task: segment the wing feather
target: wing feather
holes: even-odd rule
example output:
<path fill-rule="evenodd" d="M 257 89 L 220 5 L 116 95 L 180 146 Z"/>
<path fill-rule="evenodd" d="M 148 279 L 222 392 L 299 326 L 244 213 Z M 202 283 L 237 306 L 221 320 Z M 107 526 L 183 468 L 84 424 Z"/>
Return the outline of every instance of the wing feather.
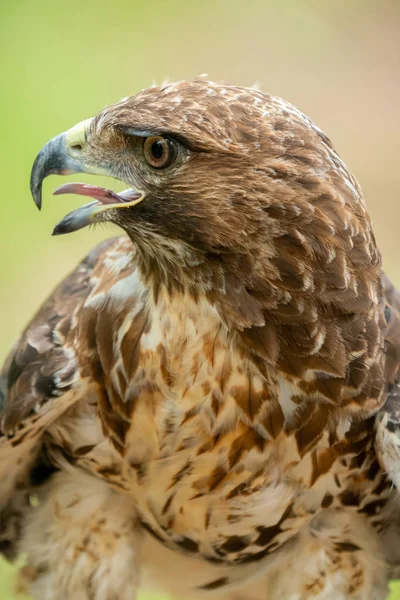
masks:
<path fill-rule="evenodd" d="M 376 418 L 376 438 L 375 445 L 378 458 L 382 466 L 395 484 L 400 490 L 400 293 L 384 274 L 382 281 L 385 301 L 385 319 L 387 326 L 385 337 L 385 356 L 387 391 L 387 398 L 385 403 Z"/>
<path fill-rule="evenodd" d="M 96 278 L 92 277 L 93 271 L 117 242 L 115 238 L 99 245 L 78 265 L 77 269 L 62 281 L 36 314 L 12 349 L 1 371 L 0 378 L 0 552 L 13 557 L 15 538 L 18 532 L 18 506 L 22 507 L 27 500 L 26 493 L 15 491 L 27 489 L 31 472 L 40 453 L 42 435 L 50 424 L 76 402 L 83 398 L 91 384 L 90 378 L 82 374 L 82 363 L 75 337 L 81 309 L 88 295 L 96 284 Z"/>

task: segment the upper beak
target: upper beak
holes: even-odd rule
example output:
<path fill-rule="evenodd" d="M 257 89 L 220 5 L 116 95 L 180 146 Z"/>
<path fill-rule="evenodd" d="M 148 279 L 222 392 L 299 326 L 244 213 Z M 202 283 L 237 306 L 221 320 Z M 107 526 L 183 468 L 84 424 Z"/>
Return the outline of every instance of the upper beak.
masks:
<path fill-rule="evenodd" d="M 33 198 L 36 205 L 40 211 L 42 203 L 42 185 L 43 181 L 48 175 L 53 174 L 65 175 L 87 171 L 87 169 L 82 165 L 77 157 L 72 156 L 71 149 L 82 147 L 86 141 L 87 133 L 91 119 L 78 124 L 70 130 L 55 137 L 44 146 L 37 156 L 32 167 L 30 182 L 30 187 Z"/>

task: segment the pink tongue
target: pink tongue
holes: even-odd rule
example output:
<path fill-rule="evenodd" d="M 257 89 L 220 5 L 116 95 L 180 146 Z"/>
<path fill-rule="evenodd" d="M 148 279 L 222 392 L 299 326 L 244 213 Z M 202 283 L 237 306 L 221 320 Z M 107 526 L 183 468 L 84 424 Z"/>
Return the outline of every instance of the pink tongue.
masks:
<path fill-rule="evenodd" d="M 80 183 L 67 183 L 56 189 L 53 193 L 54 195 L 69 194 L 74 194 L 91 197 L 103 204 L 111 204 L 125 202 L 129 202 L 134 200 L 140 198 L 141 194 L 132 189 L 126 190 L 118 194 L 111 190 L 96 186 Z"/>

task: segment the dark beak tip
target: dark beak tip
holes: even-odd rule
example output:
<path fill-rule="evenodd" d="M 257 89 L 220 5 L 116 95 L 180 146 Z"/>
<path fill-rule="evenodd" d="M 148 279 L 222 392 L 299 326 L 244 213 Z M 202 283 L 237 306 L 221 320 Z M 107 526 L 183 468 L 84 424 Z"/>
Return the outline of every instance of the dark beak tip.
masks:
<path fill-rule="evenodd" d="M 41 182 L 39 185 L 37 182 L 33 181 L 33 177 L 31 177 L 30 186 L 30 188 L 31 194 L 35 204 L 39 210 L 41 210 L 42 204 L 42 187 Z"/>
<path fill-rule="evenodd" d="M 68 229 L 65 224 L 64 219 L 62 219 L 54 228 L 51 235 L 54 236 L 56 236 L 68 233 L 69 232 Z"/>
<path fill-rule="evenodd" d="M 39 211 L 41 211 L 42 205 L 42 195 L 41 190 L 34 193 L 33 194 L 32 193 L 35 204 L 37 207 Z"/>
<path fill-rule="evenodd" d="M 32 169 L 30 179 L 30 188 L 31 194 L 35 204 L 39 210 L 41 210 L 42 204 L 42 183 L 43 179 L 40 175 L 40 159 L 42 151 L 35 160 Z M 39 165 L 39 170 L 37 169 Z"/>

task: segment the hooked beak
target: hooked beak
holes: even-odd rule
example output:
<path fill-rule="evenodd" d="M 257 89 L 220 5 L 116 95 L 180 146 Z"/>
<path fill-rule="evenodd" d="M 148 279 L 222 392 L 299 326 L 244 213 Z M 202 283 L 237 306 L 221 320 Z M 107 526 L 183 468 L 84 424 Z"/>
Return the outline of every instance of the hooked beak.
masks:
<path fill-rule="evenodd" d="M 42 184 L 44 179 L 48 176 L 52 174 L 66 175 L 85 171 L 78 159 L 71 156 L 70 149 L 75 150 L 82 147 L 87 141 L 87 133 L 90 126 L 91 118 L 78 124 L 68 131 L 61 134 L 53 138 L 44 146 L 35 159 L 31 172 L 30 185 L 31 192 L 35 203 L 40 211 L 42 204 Z"/>
<path fill-rule="evenodd" d="M 82 150 L 85 146 L 90 128 L 91 118 L 78 124 L 68 131 L 57 136 L 48 142 L 39 153 L 34 162 L 31 173 L 30 188 L 35 203 L 40 211 L 42 203 L 42 184 L 44 179 L 51 174 L 66 175 L 82 172 L 99 175 L 109 175 L 111 174 L 100 167 L 90 164 L 82 157 Z M 53 236 L 78 230 L 94 222 L 94 217 L 105 210 L 116 207 L 126 207 L 135 205 L 144 199 L 144 194 L 133 189 L 129 189 L 119 193 L 96 186 L 79 183 L 64 184 L 55 190 L 54 194 L 57 195 L 69 193 L 92 197 L 96 200 L 73 211 L 64 217 L 54 228 Z"/>

